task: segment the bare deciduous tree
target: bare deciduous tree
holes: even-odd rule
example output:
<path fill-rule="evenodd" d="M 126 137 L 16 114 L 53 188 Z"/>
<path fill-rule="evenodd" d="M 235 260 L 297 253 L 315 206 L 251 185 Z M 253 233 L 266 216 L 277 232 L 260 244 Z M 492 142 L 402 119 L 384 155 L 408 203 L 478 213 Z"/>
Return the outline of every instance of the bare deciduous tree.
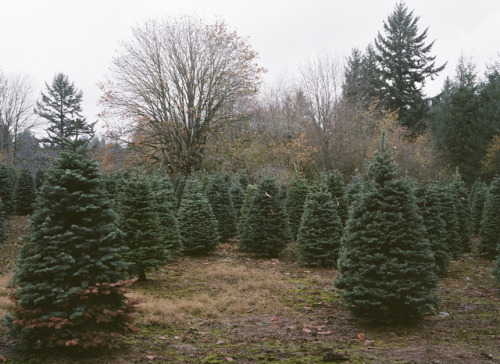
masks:
<path fill-rule="evenodd" d="M 123 43 L 123 48 L 113 62 L 108 82 L 102 84 L 103 94 L 102 100 L 107 118 L 118 118 L 129 121 L 119 134 L 128 137 L 127 142 L 151 165 L 159 165 L 172 174 L 188 174 L 199 169 L 202 162 L 207 138 L 218 125 L 235 120 L 233 106 L 239 100 L 257 92 L 260 83 L 259 74 L 264 71 L 255 62 L 257 55 L 236 32 L 230 32 L 222 21 L 207 25 L 190 17 L 160 21 L 150 21 L 133 29 L 133 39 Z"/>
<path fill-rule="evenodd" d="M 36 120 L 33 114 L 33 91 L 31 87 L 29 79 L 25 76 L 19 75 L 7 75 L 0 71 L 0 147 L 3 154 L 4 161 L 12 164 L 16 160 L 18 151 L 21 147 L 21 136 L 35 126 Z"/>

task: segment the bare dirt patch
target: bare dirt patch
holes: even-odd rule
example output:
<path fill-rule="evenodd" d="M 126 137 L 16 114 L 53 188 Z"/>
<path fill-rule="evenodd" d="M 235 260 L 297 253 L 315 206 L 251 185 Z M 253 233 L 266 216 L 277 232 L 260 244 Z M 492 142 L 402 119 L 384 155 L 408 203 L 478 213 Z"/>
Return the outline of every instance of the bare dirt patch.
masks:
<path fill-rule="evenodd" d="M 89 353 L 85 356 L 68 353 L 43 352 L 24 354 L 13 351 L 4 328 L 0 329 L 0 353 L 8 362 L 65 363 L 245 363 L 268 362 L 293 363 L 336 362 L 355 363 L 487 363 L 500 362 L 500 287 L 494 283 L 491 273 L 492 262 L 469 254 L 452 263 L 447 277 L 441 279 L 442 304 L 439 310 L 414 327 L 371 326 L 352 318 L 338 297 L 338 293 L 332 284 L 336 270 L 300 266 L 296 261 L 292 250 L 288 251 L 279 259 L 262 259 L 243 253 L 233 244 L 223 244 L 212 256 L 201 258 L 182 258 L 149 275 L 150 281 L 135 285 L 129 295 L 143 299 L 139 305 L 137 322 L 141 329 L 140 333 L 129 336 L 121 350 Z M 13 265 L 9 263 L 0 276 L 0 286 L 7 287 Z M 3 300 L 8 290 L 0 287 L 0 307 L 4 307 Z M 5 246 L 12 253 L 17 248 Z M 9 240 L 12 244 L 19 240 Z"/>

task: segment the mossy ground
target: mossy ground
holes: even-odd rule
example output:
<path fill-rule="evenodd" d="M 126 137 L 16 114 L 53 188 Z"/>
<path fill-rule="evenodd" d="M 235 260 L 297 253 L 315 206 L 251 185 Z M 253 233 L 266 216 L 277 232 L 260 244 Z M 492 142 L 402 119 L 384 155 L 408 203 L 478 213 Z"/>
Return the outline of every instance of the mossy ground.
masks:
<path fill-rule="evenodd" d="M 411 327 L 371 326 L 352 318 L 338 297 L 338 292 L 332 285 L 336 270 L 307 267 L 298 264 L 292 247 L 278 259 L 262 259 L 241 252 L 235 243 L 221 245 L 213 255 L 200 258 L 182 258 L 148 275 L 149 281 L 134 286 L 130 295 L 143 299 L 138 308 L 137 324 L 141 331 L 126 338 L 121 349 L 84 355 L 67 352 L 53 352 L 19 353 L 12 350 L 4 328 L 0 328 L 0 362 L 17 363 L 255 363 L 263 362 L 296 363 L 346 362 L 353 363 L 491 363 L 500 361 L 500 287 L 495 284 L 490 272 L 493 263 L 470 254 L 452 263 L 448 275 L 441 279 L 441 307 L 435 314 L 427 316 L 418 324 Z M 11 236 L 1 253 L 2 265 L 0 272 L 0 315 L 9 311 L 9 304 L 5 297 L 11 288 L 9 284 L 21 235 L 26 234 L 26 219 L 16 218 L 8 223 Z"/>

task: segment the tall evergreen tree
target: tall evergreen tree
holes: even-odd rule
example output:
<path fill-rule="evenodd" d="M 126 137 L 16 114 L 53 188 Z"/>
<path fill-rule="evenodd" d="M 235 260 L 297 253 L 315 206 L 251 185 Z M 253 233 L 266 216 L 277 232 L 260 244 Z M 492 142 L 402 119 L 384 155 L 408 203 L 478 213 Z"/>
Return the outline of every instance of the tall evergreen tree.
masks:
<path fill-rule="evenodd" d="M 443 210 L 437 187 L 432 184 L 427 184 L 416 189 L 417 201 L 424 225 L 426 239 L 430 242 L 437 271 L 437 273 L 442 275 L 447 272 L 449 260 L 452 258 L 448 248 L 447 239 L 446 223 L 443 217 Z"/>
<path fill-rule="evenodd" d="M 208 179 L 205 191 L 215 217 L 217 219 L 219 236 L 222 242 L 226 242 L 227 240 L 236 236 L 236 217 L 230 193 L 230 181 L 225 179 L 223 175 L 213 175 Z"/>
<path fill-rule="evenodd" d="M 422 90 L 428 77 L 432 78 L 444 69 L 445 65 L 435 67 L 435 56 L 430 55 L 434 42 L 426 45 L 427 29 L 419 33 L 418 26 L 419 16 L 414 16 L 413 11 L 409 11 L 405 3 L 401 1 L 397 3 L 393 12 L 383 24 L 384 33 L 379 32 L 375 40 L 375 44 L 380 75 L 384 83 L 380 90 L 380 97 L 385 108 L 394 111 L 398 111 L 400 123 L 414 133 L 421 133 L 425 128 L 425 123 L 428 107 Z"/>
<path fill-rule="evenodd" d="M 209 202 L 202 188 L 201 183 L 195 180 L 188 180 L 185 185 L 182 200 L 177 215 L 184 255 L 202 255 L 210 253 L 216 248 L 220 241 L 218 233 L 218 224 Z"/>
<path fill-rule="evenodd" d="M 500 177 L 496 177 L 492 181 L 485 200 L 479 236 L 480 240 L 477 246 L 479 253 L 487 258 L 492 259 L 497 255 L 497 245 L 500 240 Z"/>
<path fill-rule="evenodd" d="M 132 177 L 123 182 L 118 199 L 118 225 L 121 231 L 125 233 L 124 241 L 129 250 L 124 253 L 124 258 L 130 265 L 128 270 L 131 275 L 138 276 L 139 280 L 146 281 L 146 272 L 152 269 L 158 268 L 166 264 L 169 259 L 169 253 L 162 234 L 156 203 L 150 184 L 144 178 Z"/>
<path fill-rule="evenodd" d="M 20 175 L 18 179 L 15 194 L 16 208 L 15 210 L 17 215 L 26 215 L 31 214 L 33 210 L 33 206 L 35 202 L 36 192 L 34 179 L 31 172 L 28 168 L 24 167 L 21 171 Z"/>
<path fill-rule="evenodd" d="M 13 215 L 15 210 L 15 187 L 16 183 L 12 176 L 11 170 L 4 164 L 0 164 L 0 197 L 2 201 L 3 205 L 3 211 L 5 212 L 5 216 L 8 217 Z"/>
<path fill-rule="evenodd" d="M 296 239 L 304 210 L 304 205 L 307 197 L 308 191 L 308 186 L 306 180 L 300 175 L 296 174 L 290 182 L 290 184 L 287 190 L 287 193 L 285 201 L 286 211 L 288 215 L 290 226 L 291 231 L 294 239 Z"/>
<path fill-rule="evenodd" d="M 41 100 L 36 103 L 35 113 L 42 118 L 47 120 L 49 124 L 47 131 L 48 137 L 41 141 L 48 143 L 52 147 L 58 150 L 64 148 L 64 139 L 77 140 L 82 143 L 86 140 L 90 140 L 94 135 L 94 127 L 95 123 L 87 123 L 85 118 L 82 115 L 82 109 L 81 105 L 83 98 L 83 92 L 74 87 L 74 83 L 71 83 L 66 75 L 59 73 L 54 78 L 50 87 L 46 82 L 46 92 L 41 92 Z"/>
<path fill-rule="evenodd" d="M 434 260 L 430 245 L 425 236 L 425 232 L 412 189 L 408 181 L 396 178 L 396 166 L 393 161 L 393 151 L 387 150 L 382 153 L 377 153 L 369 169 L 369 182 L 354 205 L 342 240 L 339 261 L 339 273 L 335 283 L 338 288 L 342 289 L 341 295 L 354 315 L 369 321 L 387 323 L 417 320 L 424 313 L 436 306 L 439 300 L 436 294 L 438 280 L 435 274 Z"/>
<path fill-rule="evenodd" d="M 131 282 L 123 281 L 127 266 L 122 256 L 125 249 L 120 234 L 115 225 L 115 217 L 105 193 L 101 187 L 100 173 L 96 162 L 83 159 L 81 148 L 75 151 L 63 151 L 48 173 L 47 179 L 38 196 L 34 213 L 31 218 L 29 240 L 21 248 L 14 280 L 18 287 L 14 295 L 16 305 L 13 312 L 6 317 L 6 325 L 18 348 L 28 350 L 43 348 L 75 346 L 80 349 L 99 347 L 115 347 L 122 334 L 129 333 L 133 305 L 126 300 L 124 289 Z"/>
<path fill-rule="evenodd" d="M 249 252 L 272 257 L 276 256 L 286 247 L 287 243 L 293 239 L 290 228 L 287 214 L 282 202 L 278 197 L 279 193 L 279 189 L 273 178 L 263 178 L 259 182 L 253 197 L 251 205 L 246 218 L 245 223 L 240 241 L 240 247 L 244 250 Z"/>
<path fill-rule="evenodd" d="M 338 208 L 336 203 L 332 198 L 330 192 L 323 190 L 311 191 L 306 203 L 297 240 L 297 249 L 299 257 L 303 263 L 325 267 L 331 267 L 336 265 L 343 227 L 342 222 L 337 213 Z"/>

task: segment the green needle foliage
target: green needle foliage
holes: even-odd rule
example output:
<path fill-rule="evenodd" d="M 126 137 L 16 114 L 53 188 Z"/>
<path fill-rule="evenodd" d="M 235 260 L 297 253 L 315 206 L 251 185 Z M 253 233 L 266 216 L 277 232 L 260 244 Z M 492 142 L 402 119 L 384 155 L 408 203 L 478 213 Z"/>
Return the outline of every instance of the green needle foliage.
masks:
<path fill-rule="evenodd" d="M 288 242 L 292 240 L 292 235 L 290 229 L 287 215 L 281 200 L 278 197 L 279 193 L 279 189 L 273 178 L 264 178 L 260 180 L 254 195 L 248 212 L 240 241 L 240 246 L 243 250 L 260 255 L 272 257 L 276 257 L 286 246 Z"/>
<path fill-rule="evenodd" d="M 445 222 L 446 238 L 446 242 L 449 252 L 453 258 L 459 256 L 461 239 L 460 241 L 458 220 L 457 213 L 457 205 L 455 202 L 454 196 L 448 185 L 443 185 L 438 187 L 438 195 L 441 203 L 442 215 L 443 219 Z"/>
<path fill-rule="evenodd" d="M 33 205 L 35 202 L 36 195 L 35 182 L 30 170 L 27 168 L 23 168 L 18 179 L 15 195 L 16 199 L 16 214 L 21 215 L 27 215 L 32 213 L 33 209 Z"/>
<path fill-rule="evenodd" d="M 204 255 L 213 251 L 219 243 L 218 224 L 209 202 L 204 193 L 200 182 L 193 180 L 188 180 L 185 186 L 182 200 L 177 215 L 182 244 L 184 248 L 184 254 L 189 255 Z"/>
<path fill-rule="evenodd" d="M 8 235 L 6 231 L 6 222 L 5 213 L 3 207 L 2 201 L 0 198 L 0 248 L 4 247 L 3 246 L 3 242 L 7 241 Z"/>
<path fill-rule="evenodd" d="M 459 253 L 464 253 L 469 252 L 471 247 L 470 243 L 471 233 L 471 218 L 470 207 L 468 201 L 468 192 L 460 174 L 457 169 L 450 184 L 450 188 L 457 207 L 458 231 L 460 239 Z"/>
<path fill-rule="evenodd" d="M 332 199 L 335 203 L 337 207 L 337 211 L 343 225 L 346 223 L 348 216 L 348 208 L 349 208 L 346 196 L 346 188 L 344 180 L 342 174 L 337 170 L 324 174 L 323 178 L 332 197 Z"/>
<path fill-rule="evenodd" d="M 236 236 L 236 218 L 230 194 L 230 180 L 221 175 L 213 175 L 208 180 L 205 192 L 215 217 L 218 223 L 218 231 L 221 241 L 224 242 Z"/>
<path fill-rule="evenodd" d="M 495 177 L 491 183 L 489 190 L 486 196 L 483 212 L 479 237 L 480 239 L 477 247 L 480 255 L 493 260 L 497 254 L 497 245 L 500 240 L 500 177 Z"/>
<path fill-rule="evenodd" d="M 492 271 L 493 274 L 495 278 L 496 282 L 500 284 L 500 241 L 497 245 L 497 252 L 498 254 L 496 258 L 495 265 Z"/>
<path fill-rule="evenodd" d="M 309 196 L 305 205 L 305 209 L 298 235 L 297 244 L 298 255 L 303 263 L 311 265 L 317 265 L 323 267 L 331 267 L 336 265 L 342 232 L 342 223 L 337 213 L 337 203 L 333 201 L 329 191 L 319 191 L 311 191 Z"/>
<path fill-rule="evenodd" d="M 308 193 L 308 186 L 306 180 L 301 176 L 297 174 L 291 181 L 287 191 L 285 202 L 286 210 L 289 219 L 290 227 L 294 239 L 296 239 L 304 211 L 304 206 Z"/>
<path fill-rule="evenodd" d="M 438 304 L 436 293 L 438 280 L 435 274 L 434 259 L 429 242 L 425 239 L 422 219 L 418 212 L 415 198 L 409 182 L 404 179 L 396 179 L 396 166 L 393 161 L 392 150 L 377 154 L 369 169 L 370 180 L 360 194 L 359 198 L 352 208 L 350 217 L 342 240 L 339 261 L 339 274 L 334 285 L 342 290 L 341 295 L 354 315 L 371 322 L 382 323 L 410 322 L 418 319 Z"/>
<path fill-rule="evenodd" d="M 233 205 L 233 209 L 235 213 L 235 219 L 236 223 L 238 223 L 244 199 L 245 199 L 245 191 L 242 186 L 238 179 L 233 179 L 233 180 L 231 184 L 230 191 L 231 198 Z"/>
<path fill-rule="evenodd" d="M 478 181 L 475 185 L 474 192 L 471 198 L 471 217 L 472 233 L 476 235 L 478 234 L 480 229 L 484 206 L 488 189 L 488 186 L 482 181 Z"/>
<path fill-rule="evenodd" d="M 142 281 L 146 281 L 146 272 L 152 269 L 158 268 L 166 264 L 169 259 L 169 253 L 163 237 L 156 205 L 155 197 L 152 192 L 151 186 L 145 178 L 136 177 L 132 177 L 122 183 L 118 201 L 118 226 L 125 234 L 124 240 L 128 250 L 124 255 L 125 260 L 130 263 L 129 274 L 137 276 Z"/>
<path fill-rule="evenodd" d="M 16 305 L 14 311 L 6 317 L 5 322 L 17 348 L 27 350 L 56 347 L 75 347 L 79 349 L 116 347 L 123 334 L 129 333 L 134 307 L 125 297 L 125 289 L 133 281 L 124 281 L 127 266 L 122 256 L 125 250 L 119 230 L 115 227 L 115 217 L 109 200 L 101 187 L 101 178 L 96 161 L 82 159 L 82 147 L 75 151 L 62 151 L 59 158 L 49 170 L 47 179 L 38 195 L 30 226 L 30 239 L 21 248 L 14 280 L 18 287 L 13 296 Z"/>
<path fill-rule="evenodd" d="M 12 170 L 4 164 L 0 164 L 0 197 L 2 201 L 3 205 L 3 209 L 7 218 L 13 215 L 15 210 L 15 189 L 16 181 L 12 175 Z"/>
<path fill-rule="evenodd" d="M 252 203 L 255 192 L 258 188 L 254 185 L 249 184 L 246 189 L 245 196 L 242 206 L 240 210 L 240 214 L 237 225 L 238 236 L 241 241 L 246 224 L 246 220 L 248 215 L 248 212 Z"/>

